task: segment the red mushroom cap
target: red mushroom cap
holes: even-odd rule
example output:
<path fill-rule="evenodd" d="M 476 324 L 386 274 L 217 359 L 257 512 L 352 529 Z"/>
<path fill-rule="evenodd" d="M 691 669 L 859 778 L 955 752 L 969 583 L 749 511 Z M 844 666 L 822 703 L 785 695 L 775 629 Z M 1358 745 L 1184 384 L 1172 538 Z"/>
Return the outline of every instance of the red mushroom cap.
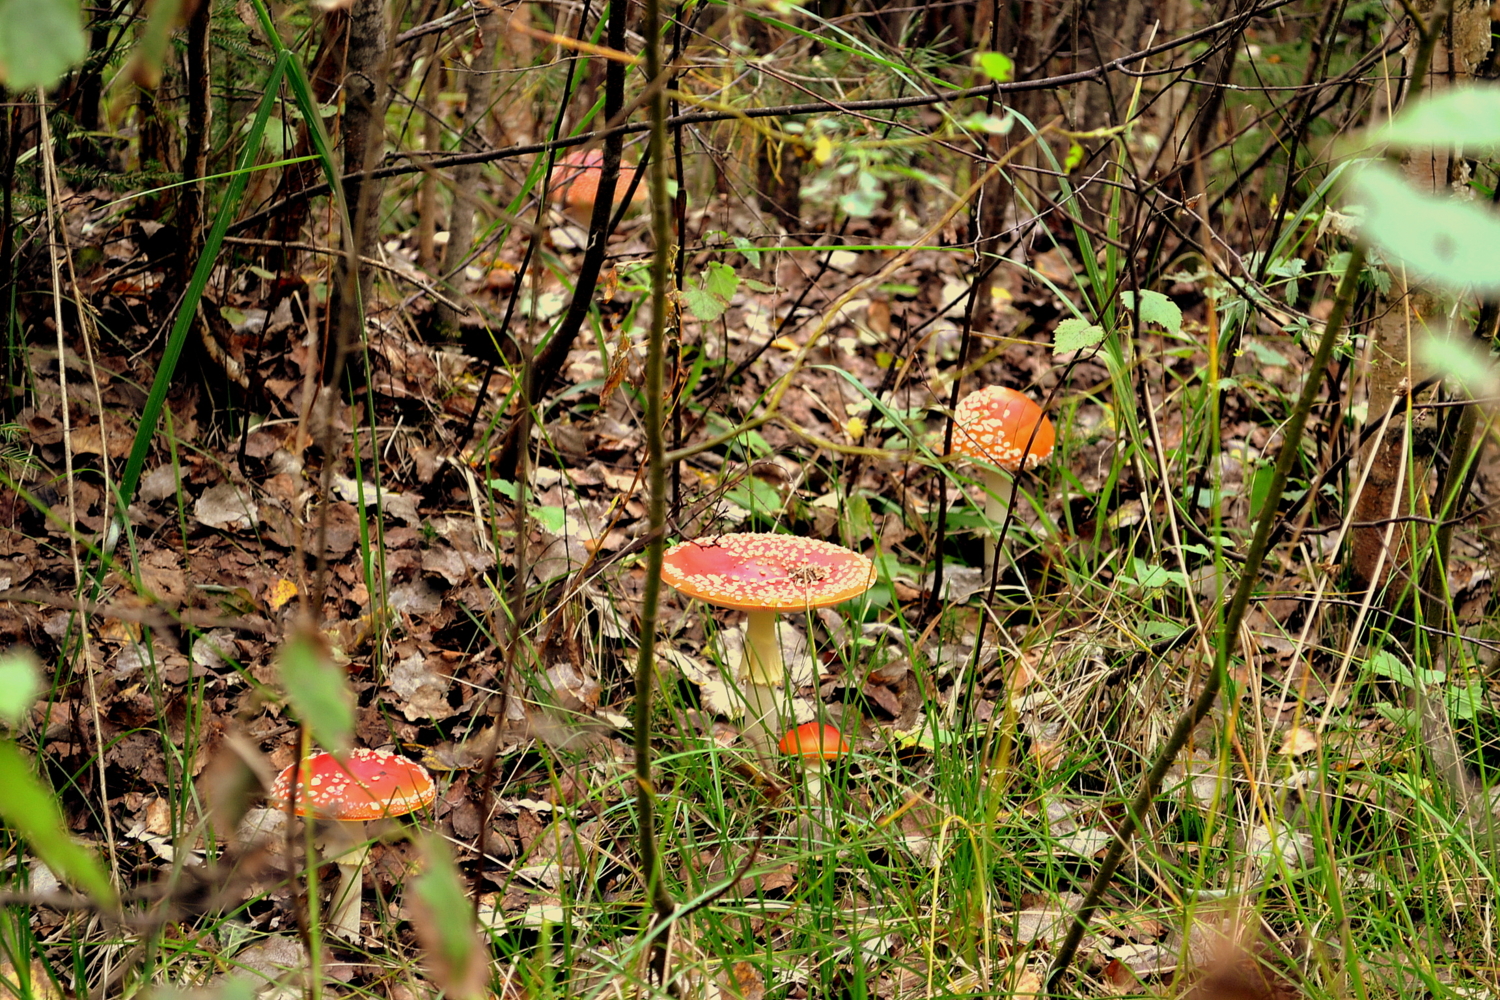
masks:
<path fill-rule="evenodd" d="M 800 756 L 808 760 L 831 760 L 849 753 L 851 748 L 838 729 L 829 723 L 809 722 L 787 732 L 778 743 L 779 748 L 784 754 Z"/>
<path fill-rule="evenodd" d="M 746 611 L 796 611 L 838 604 L 863 594 L 873 583 L 874 567 L 869 559 L 851 550 L 825 541 L 792 535 L 765 533 L 733 533 L 702 540 L 681 543 L 664 554 L 661 579 L 682 593 L 720 607 Z"/>
<path fill-rule="evenodd" d="M 431 775 L 423 766 L 394 753 L 360 748 L 352 750 L 343 762 L 329 752 L 318 752 L 300 761 L 299 789 L 293 806 L 298 816 L 315 816 L 342 821 L 364 821 L 407 814 L 430 805 L 436 798 L 436 790 Z M 284 803 L 290 793 L 294 774 L 299 772 L 299 762 L 283 769 L 273 784 L 269 797 L 275 803 Z"/>
<path fill-rule="evenodd" d="M 597 197 L 604 159 L 603 150 L 596 149 L 572 151 L 558 161 L 553 170 L 551 182 L 554 197 L 571 215 L 586 217 L 591 213 Z M 615 204 L 619 204 L 635 176 L 635 168 L 622 164 L 616 181 Z M 638 185 L 632 200 L 632 205 L 643 201 L 647 195 L 644 185 Z"/>
<path fill-rule="evenodd" d="M 1055 431 L 1051 422 L 1036 403 L 1022 393 L 1004 386 L 991 386 L 972 393 L 959 402 L 954 413 L 955 426 L 951 452 L 983 460 L 1008 471 L 1031 468 L 1049 458 L 1055 445 Z"/>

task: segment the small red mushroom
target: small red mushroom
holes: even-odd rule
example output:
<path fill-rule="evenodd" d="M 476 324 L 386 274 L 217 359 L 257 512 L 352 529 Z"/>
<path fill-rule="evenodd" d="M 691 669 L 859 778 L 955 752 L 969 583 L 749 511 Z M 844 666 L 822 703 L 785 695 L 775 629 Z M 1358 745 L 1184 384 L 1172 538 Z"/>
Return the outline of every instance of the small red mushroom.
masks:
<path fill-rule="evenodd" d="M 554 201 L 562 206 L 569 217 L 583 225 L 587 225 L 591 218 L 603 170 L 604 155 L 601 149 L 572 151 L 555 164 L 551 178 L 551 188 Z M 636 168 L 621 164 L 615 185 L 614 203 L 617 208 L 635 178 Z M 631 200 L 632 206 L 642 203 L 649 197 L 643 182 L 637 185 Z"/>
<path fill-rule="evenodd" d="M 1054 449 L 1055 429 L 1039 405 L 1019 391 L 1004 386 L 991 386 L 972 393 L 959 402 L 954 413 L 954 429 L 951 453 L 978 461 L 983 474 L 986 495 L 985 516 L 995 526 L 1003 521 L 1013 496 L 1013 481 L 1009 474 L 1032 468 L 1048 459 Z M 985 567 L 987 575 L 993 570 L 996 554 L 996 542 L 993 534 L 986 540 Z"/>
<path fill-rule="evenodd" d="M 822 776 L 828 762 L 851 753 L 851 747 L 837 728 L 829 723 L 809 722 L 788 731 L 781 739 L 778 745 L 783 754 L 799 757 L 807 771 L 807 786 L 809 800 L 815 803 L 822 803 Z"/>
<path fill-rule="evenodd" d="M 779 716 L 777 689 L 785 685 L 785 668 L 776 631 L 777 615 L 835 605 L 862 595 L 873 584 L 874 566 L 865 556 L 829 542 L 794 535 L 763 533 L 733 533 L 679 544 L 664 554 L 661 580 L 686 595 L 716 606 L 747 612 L 745 652 L 735 678 L 739 682 L 747 710 L 746 735 L 767 758 L 770 754 L 764 721 Z"/>
<path fill-rule="evenodd" d="M 433 804 L 437 793 L 431 774 L 419 764 L 391 752 L 360 748 L 351 750 L 344 761 L 329 752 L 319 752 L 287 767 L 277 776 L 270 793 L 271 801 L 283 806 L 294 793 L 293 782 L 297 782 L 293 807 L 296 815 L 335 821 L 344 841 L 344 855 L 337 861 L 341 874 L 327 925 L 329 932 L 351 942 L 358 939 L 363 870 L 370 849 L 363 824 L 369 821 L 406 815 Z"/>

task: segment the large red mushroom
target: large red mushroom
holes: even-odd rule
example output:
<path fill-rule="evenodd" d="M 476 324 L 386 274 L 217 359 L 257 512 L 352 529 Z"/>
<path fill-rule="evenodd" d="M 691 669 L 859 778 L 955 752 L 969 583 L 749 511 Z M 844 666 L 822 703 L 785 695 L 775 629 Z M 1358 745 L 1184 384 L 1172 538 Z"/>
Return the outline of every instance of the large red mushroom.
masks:
<path fill-rule="evenodd" d="M 747 612 L 745 652 L 735 674 L 746 708 L 745 734 L 765 758 L 770 756 L 770 742 L 764 723 L 780 717 L 779 691 L 785 684 L 785 667 L 776 631 L 777 616 L 784 612 L 804 612 L 848 601 L 864 593 L 872 585 L 875 571 L 869 558 L 829 542 L 792 535 L 763 533 L 733 533 L 677 544 L 664 555 L 661 579 L 682 593 L 719 607 Z"/>
<path fill-rule="evenodd" d="M 330 933 L 350 942 L 358 939 L 364 865 L 368 858 L 370 843 L 363 825 L 369 821 L 402 816 L 427 807 L 435 801 L 436 789 L 430 773 L 421 765 L 388 751 L 356 748 L 343 759 L 329 752 L 317 752 L 287 767 L 277 776 L 270 793 L 272 802 L 283 806 L 291 797 L 296 815 L 334 821 L 344 850 L 337 860 L 341 878 L 332 898 L 331 912 L 327 925 Z"/>

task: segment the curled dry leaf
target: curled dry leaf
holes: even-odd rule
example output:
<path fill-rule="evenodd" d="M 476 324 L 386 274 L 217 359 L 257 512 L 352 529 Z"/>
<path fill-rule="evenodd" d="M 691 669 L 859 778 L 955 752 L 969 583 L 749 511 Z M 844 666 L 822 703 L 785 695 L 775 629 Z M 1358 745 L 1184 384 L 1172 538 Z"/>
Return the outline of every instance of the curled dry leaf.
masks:
<path fill-rule="evenodd" d="M 200 523 L 208 527 L 220 530 L 246 530 L 252 528 L 258 519 L 258 510 L 250 498 L 248 489 L 243 489 L 231 483 L 221 483 L 206 490 L 194 504 L 194 517 Z"/>

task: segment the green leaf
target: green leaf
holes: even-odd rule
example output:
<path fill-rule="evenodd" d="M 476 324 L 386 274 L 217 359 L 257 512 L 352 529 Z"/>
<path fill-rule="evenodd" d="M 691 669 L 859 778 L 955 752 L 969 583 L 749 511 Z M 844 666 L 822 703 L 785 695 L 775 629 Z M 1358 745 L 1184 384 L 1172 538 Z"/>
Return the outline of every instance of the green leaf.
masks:
<path fill-rule="evenodd" d="M 1418 343 L 1418 355 L 1421 361 L 1446 380 L 1457 383 L 1469 394 L 1476 397 L 1490 397 L 1500 391 L 1500 382 L 1489 354 L 1469 337 L 1426 336 Z"/>
<path fill-rule="evenodd" d="M 1008 82 L 1013 78 L 1014 68 L 1013 60 L 1005 54 L 996 52 L 981 52 L 976 55 L 975 59 L 976 63 L 983 73 L 995 82 Z"/>
<path fill-rule="evenodd" d="M 1085 154 L 1085 150 L 1077 141 L 1071 142 L 1063 164 L 1064 170 L 1069 173 L 1073 172 L 1083 161 Z"/>
<path fill-rule="evenodd" d="M 0 721 L 13 728 L 20 724 L 33 704 L 41 687 L 39 666 L 33 653 L 28 649 L 16 649 L 0 657 Z"/>
<path fill-rule="evenodd" d="M 976 111 L 959 122 L 960 127 L 972 131 L 981 131 L 989 134 L 1002 135 L 1007 134 L 1013 129 L 1015 122 L 1015 117 L 1008 113 L 1004 115 L 986 114 Z"/>
<path fill-rule="evenodd" d="M 1098 343 L 1103 339 L 1104 333 L 1101 327 L 1076 317 L 1071 317 L 1059 322 L 1054 332 L 1053 347 L 1054 355 L 1090 347 Z"/>
<path fill-rule="evenodd" d="M 1381 127 L 1372 130 L 1370 137 L 1375 141 L 1402 147 L 1462 147 L 1465 152 L 1500 149 L 1500 89 L 1493 87 L 1465 87 L 1446 90 L 1425 98 Z"/>
<path fill-rule="evenodd" d="M 1414 673 L 1410 667 L 1394 654 L 1387 650 L 1378 650 L 1366 660 L 1366 672 L 1391 680 L 1408 688 L 1419 685 L 1424 688 L 1433 684 L 1440 683 L 1446 679 L 1446 672 L 1438 670 L 1422 669 Z"/>
<path fill-rule="evenodd" d="M 700 275 L 695 286 L 683 289 L 683 301 L 691 313 L 702 322 L 711 322 L 718 319 L 728 307 L 733 295 L 738 288 L 740 280 L 738 275 L 731 266 L 720 262 L 710 262 Z"/>
<path fill-rule="evenodd" d="M 762 252 L 752 240 L 742 236 L 733 236 L 731 241 L 753 267 L 760 267 Z"/>
<path fill-rule="evenodd" d="M 55 874 L 78 887 L 102 903 L 113 905 L 114 892 L 108 877 L 96 858 L 68 835 L 54 795 L 38 779 L 29 763 L 12 742 L 0 742 L 0 820 L 26 840 L 31 849 Z"/>
<path fill-rule="evenodd" d="M 1181 333 L 1182 317 L 1181 310 L 1172 300 L 1162 293 L 1151 290 L 1143 290 L 1141 295 L 1140 318 L 1143 323 L 1153 323 L 1162 327 L 1172 334 Z M 1121 306 L 1132 314 L 1135 310 L 1135 300 L 1133 291 L 1125 291 L 1120 293 Z"/>
<path fill-rule="evenodd" d="M 861 170 L 857 176 L 855 189 L 839 197 L 839 205 L 848 215 L 858 218 L 866 218 L 874 214 L 884 200 L 884 190 L 878 178 L 869 171 Z"/>
<path fill-rule="evenodd" d="M 532 507 L 530 513 L 545 530 L 554 535 L 562 535 L 566 526 L 566 511 L 563 507 L 538 505 Z"/>
<path fill-rule="evenodd" d="M 15 92 L 54 85 L 68 69 L 82 60 L 86 53 L 86 43 L 80 20 L 80 5 L 77 0 L 0 0 L 0 83 Z"/>
<path fill-rule="evenodd" d="M 1500 245 L 1500 216 L 1477 204 L 1419 193 L 1386 167 L 1368 166 L 1359 172 L 1350 192 L 1365 205 L 1361 235 L 1391 257 L 1399 259 L 1432 282 L 1458 291 L 1468 286 L 1481 295 L 1500 293 L 1500 259 L 1494 252 Z"/>
<path fill-rule="evenodd" d="M 413 923 L 425 953 L 427 972 L 435 984 L 452 1000 L 476 1000 L 484 995 L 489 976 L 488 956 L 476 929 L 473 909 L 446 844 L 437 836 L 425 835 L 419 845 L 424 869 L 410 884 L 408 904 L 415 910 Z"/>
<path fill-rule="evenodd" d="M 277 656 L 277 666 L 287 697 L 298 717 L 308 727 L 317 743 L 329 751 L 342 752 L 350 748 L 354 723 L 354 700 L 344 670 L 334 662 L 322 635 L 310 629 L 301 629 L 286 642 Z"/>

